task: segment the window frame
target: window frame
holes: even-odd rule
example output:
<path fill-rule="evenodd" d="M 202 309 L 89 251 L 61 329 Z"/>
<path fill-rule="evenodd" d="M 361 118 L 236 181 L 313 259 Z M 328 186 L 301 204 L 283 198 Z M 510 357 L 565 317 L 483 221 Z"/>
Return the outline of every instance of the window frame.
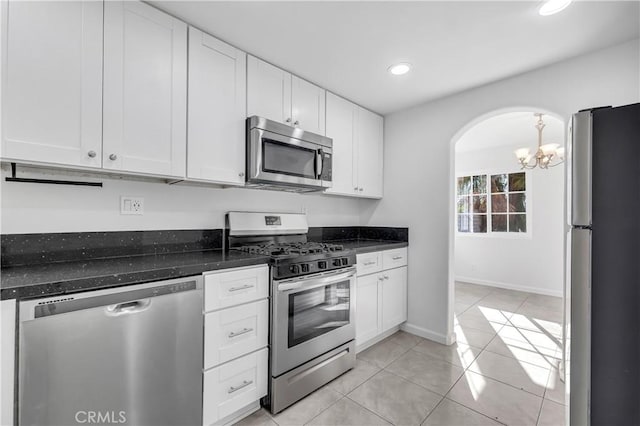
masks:
<path fill-rule="evenodd" d="M 481 169 L 474 171 L 464 171 L 456 172 L 453 185 L 454 195 L 453 199 L 454 205 L 453 209 L 454 213 L 453 221 L 455 234 L 456 237 L 473 238 L 491 238 L 514 239 L 532 239 L 533 192 L 532 175 L 531 170 L 511 169 Z M 525 194 L 526 204 L 524 213 L 526 217 L 526 232 L 492 231 L 492 224 L 493 204 L 491 198 L 493 194 L 491 191 L 491 176 L 501 174 L 513 174 L 516 173 L 525 173 L 525 191 L 507 191 L 505 194 L 512 192 L 520 193 L 521 192 Z M 467 177 L 480 176 L 485 175 L 486 182 L 487 208 L 487 232 L 460 232 L 458 229 L 458 212 L 457 205 L 459 196 L 458 193 L 458 178 Z M 507 219 L 510 215 L 506 212 Z"/>

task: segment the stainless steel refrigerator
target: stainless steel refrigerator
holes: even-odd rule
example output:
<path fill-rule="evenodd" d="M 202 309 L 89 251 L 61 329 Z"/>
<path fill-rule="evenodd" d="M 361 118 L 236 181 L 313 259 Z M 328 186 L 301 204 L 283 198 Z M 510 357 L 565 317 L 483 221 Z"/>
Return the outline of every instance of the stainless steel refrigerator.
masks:
<path fill-rule="evenodd" d="M 565 366 L 567 375 L 568 409 L 571 426 L 606 425 L 640 425 L 640 103 L 614 108 L 608 107 L 581 111 L 573 116 L 567 168 L 569 227 L 567 244 L 568 264 L 566 292 Z"/>

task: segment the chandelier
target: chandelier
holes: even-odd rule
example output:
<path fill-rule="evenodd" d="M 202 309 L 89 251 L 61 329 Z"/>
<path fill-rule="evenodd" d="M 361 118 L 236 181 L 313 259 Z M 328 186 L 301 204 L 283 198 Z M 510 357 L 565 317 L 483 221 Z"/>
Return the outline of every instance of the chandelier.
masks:
<path fill-rule="evenodd" d="M 554 143 L 542 144 L 542 133 L 545 126 L 542 113 L 534 113 L 534 116 L 537 117 L 537 122 L 535 126 L 538 132 L 538 146 L 536 152 L 532 155 L 529 148 L 521 148 L 515 151 L 515 154 L 521 166 L 521 169 L 533 169 L 537 167 L 543 169 L 547 169 L 550 167 L 554 167 L 564 162 L 564 147 Z"/>

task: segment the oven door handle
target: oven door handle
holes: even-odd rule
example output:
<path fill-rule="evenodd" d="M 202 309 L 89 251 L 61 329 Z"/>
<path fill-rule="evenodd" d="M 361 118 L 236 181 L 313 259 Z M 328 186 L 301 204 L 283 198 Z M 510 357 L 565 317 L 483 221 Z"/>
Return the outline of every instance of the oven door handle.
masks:
<path fill-rule="evenodd" d="M 293 290 L 306 290 L 324 286 L 330 283 L 342 281 L 353 277 L 356 273 L 355 269 L 350 270 L 350 271 L 334 275 L 293 282 L 282 283 L 277 286 L 278 292 L 285 292 Z"/>

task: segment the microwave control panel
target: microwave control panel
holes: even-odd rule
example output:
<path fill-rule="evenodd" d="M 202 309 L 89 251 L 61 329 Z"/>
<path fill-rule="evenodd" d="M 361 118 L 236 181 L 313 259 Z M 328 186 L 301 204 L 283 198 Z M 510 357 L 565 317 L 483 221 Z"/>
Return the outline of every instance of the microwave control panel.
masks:
<path fill-rule="evenodd" d="M 320 178 L 323 181 L 331 182 L 332 180 L 332 155 L 331 153 L 323 152 L 323 163 L 322 172 Z"/>

